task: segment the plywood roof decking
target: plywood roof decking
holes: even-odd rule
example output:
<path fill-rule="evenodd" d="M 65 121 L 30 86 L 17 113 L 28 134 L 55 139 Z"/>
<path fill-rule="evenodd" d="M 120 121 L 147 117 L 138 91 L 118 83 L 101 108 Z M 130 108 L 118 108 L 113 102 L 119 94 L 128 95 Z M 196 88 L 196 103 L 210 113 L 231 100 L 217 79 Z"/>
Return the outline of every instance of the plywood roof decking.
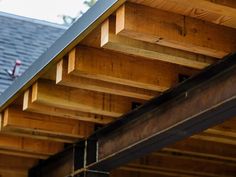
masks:
<path fill-rule="evenodd" d="M 191 5 L 185 0 L 177 1 L 141 1 L 129 0 L 129 2 L 123 5 L 112 15 L 99 25 L 80 43 L 60 59 L 58 63 L 52 67 L 33 84 L 21 95 L 22 99 L 17 100 L 4 110 L 1 115 L 0 154 L 14 154 L 14 158 L 23 158 L 34 159 L 31 165 L 35 164 L 35 159 L 43 159 L 62 150 L 64 143 L 72 143 L 87 137 L 94 131 L 97 124 L 105 125 L 116 120 L 122 115 L 134 109 L 135 105 L 141 104 L 178 84 L 181 80 L 180 76 L 188 77 L 196 74 L 209 65 L 216 62 L 225 55 L 235 50 L 236 46 L 235 28 L 236 20 L 236 13 L 235 6 L 227 7 L 219 4 L 201 0 L 199 4 L 194 0 Z M 122 171 L 129 171 L 128 177 L 136 173 L 158 174 L 164 176 L 176 176 L 180 173 L 184 176 L 216 176 L 233 177 L 235 173 L 236 145 L 236 128 L 234 119 L 209 129 L 188 139 L 166 148 L 161 151 L 138 160 L 121 168 Z M 211 18 L 218 8 L 224 8 L 219 13 L 220 17 L 216 16 L 216 20 Z M 200 10 L 204 10 L 202 15 L 197 16 L 191 13 Z M 0 176 L 9 177 L 0 169 Z M 188 12 L 184 10 L 189 7 L 193 8 Z M 231 19 L 224 21 L 226 17 Z M 112 175 L 116 176 L 116 171 Z M 30 166 L 23 169 L 27 170 Z M 36 142 L 37 146 L 33 146 Z"/>

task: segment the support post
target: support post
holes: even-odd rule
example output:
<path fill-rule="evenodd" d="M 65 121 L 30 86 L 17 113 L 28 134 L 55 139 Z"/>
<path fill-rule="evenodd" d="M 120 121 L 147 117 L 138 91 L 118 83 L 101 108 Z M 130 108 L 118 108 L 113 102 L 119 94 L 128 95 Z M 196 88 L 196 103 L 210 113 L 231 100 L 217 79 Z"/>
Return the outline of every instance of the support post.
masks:
<path fill-rule="evenodd" d="M 75 169 L 80 169 L 84 167 L 84 153 L 85 145 L 84 141 L 82 141 L 77 144 L 72 146 L 57 154 L 44 161 L 40 162 L 37 166 L 29 170 L 29 172 L 28 176 L 31 177 L 70 177 L 70 175 L 74 173 Z"/>

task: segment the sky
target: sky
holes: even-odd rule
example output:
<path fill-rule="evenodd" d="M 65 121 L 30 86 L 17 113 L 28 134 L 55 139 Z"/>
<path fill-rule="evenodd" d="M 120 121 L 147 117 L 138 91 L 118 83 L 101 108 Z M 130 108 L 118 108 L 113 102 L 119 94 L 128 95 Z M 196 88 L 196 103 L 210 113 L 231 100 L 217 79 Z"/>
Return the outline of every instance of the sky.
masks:
<path fill-rule="evenodd" d="M 79 15 L 81 11 L 85 12 L 88 8 L 87 6 L 83 4 L 84 0 L 0 0 L 0 11 L 18 15 L 28 17 L 52 22 L 62 24 L 63 22 L 61 15 L 68 15 L 72 17 Z"/>

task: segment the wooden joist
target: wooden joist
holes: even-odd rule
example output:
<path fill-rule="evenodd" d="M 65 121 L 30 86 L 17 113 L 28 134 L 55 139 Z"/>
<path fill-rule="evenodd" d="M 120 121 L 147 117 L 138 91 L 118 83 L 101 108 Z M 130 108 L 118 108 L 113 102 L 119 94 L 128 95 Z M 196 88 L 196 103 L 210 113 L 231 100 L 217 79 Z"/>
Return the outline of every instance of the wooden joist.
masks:
<path fill-rule="evenodd" d="M 227 144 L 236 145 L 236 120 L 234 117 L 232 120 L 226 121 L 221 124 L 214 127 L 210 128 L 199 134 L 193 136 L 193 138 L 205 140 L 211 142 L 217 142 Z"/>
<path fill-rule="evenodd" d="M 234 0 L 213 0 L 215 1 L 209 0 L 190 0 L 192 1 L 186 0 L 154 0 L 156 1 L 150 0 L 128 0 L 131 2 L 141 4 L 152 7 L 172 12 L 177 13 L 195 18 L 197 18 L 210 22 L 217 24 L 224 25 L 229 27 L 236 28 L 236 4 Z"/>
<path fill-rule="evenodd" d="M 41 159 L 45 159 L 54 154 L 57 153 L 63 149 L 63 143 L 53 142 L 45 140 L 34 140 L 36 139 L 15 136 L 11 136 L 3 134 L 0 134 L 0 154 L 5 154 L 18 156 L 36 158 Z"/>
<path fill-rule="evenodd" d="M 18 156 L 0 154 L 0 176 L 3 177 L 27 177 L 28 171 L 28 169 L 37 164 L 37 160 L 33 158 L 17 157 Z"/>
<path fill-rule="evenodd" d="M 28 177 L 28 170 L 19 170 L 15 171 L 17 170 L 7 169 L 9 170 L 4 169 L 0 169 L 0 176 L 3 177 L 17 177 L 15 176 L 20 177 Z"/>
<path fill-rule="evenodd" d="M 235 163 L 219 160 L 213 160 L 205 158 L 201 158 L 194 156 L 186 156 L 177 153 L 169 154 L 164 153 L 161 151 L 155 153 L 147 155 L 139 159 L 134 161 L 127 165 L 122 166 L 120 169 L 126 170 L 130 170 L 140 172 L 144 172 L 170 176 L 184 176 L 193 177 L 197 176 L 212 177 L 233 177 L 236 171 L 236 165 Z"/>
<path fill-rule="evenodd" d="M 91 122 L 101 124 L 105 124 L 109 123 L 115 119 L 112 117 L 105 116 L 89 113 L 79 111 L 75 110 L 71 110 L 64 108 L 60 108 L 56 107 L 48 106 L 44 104 L 36 103 L 32 103 L 32 92 L 30 88 L 29 90 L 25 91 L 23 101 L 23 110 L 26 111 L 33 112 L 41 114 L 59 117 L 67 119 L 81 120 L 82 121 Z"/>
<path fill-rule="evenodd" d="M 134 87 L 158 92 L 162 92 L 166 90 L 174 85 L 178 83 L 178 78 L 179 74 L 187 75 L 190 76 L 197 72 L 197 70 L 191 70 L 191 69 L 171 64 L 158 61 L 151 60 L 147 60 L 143 58 L 126 55 L 109 51 L 106 51 L 89 47 L 85 47 L 79 46 L 72 51 L 69 56 L 68 72 L 71 74 L 91 79 L 95 79 L 112 83 Z"/>
<path fill-rule="evenodd" d="M 236 159 L 235 146 L 231 144 L 225 144 L 223 143 L 204 140 L 197 139 L 193 138 L 190 138 L 183 140 L 175 143 L 175 144 L 167 146 L 168 147 L 163 148 L 162 152 L 167 152 L 176 154 L 189 155 L 197 157 L 205 158 L 210 159 L 216 159 L 224 161 L 232 162 L 236 163 Z"/>
<path fill-rule="evenodd" d="M 55 154 L 59 152 L 63 149 L 63 143 L 54 142 L 45 140 L 37 140 L 30 138 L 21 137 L 13 136 L 2 134 L 0 134 L 0 154 L 16 155 L 17 156 L 28 157 L 41 159 L 45 159 L 49 157 L 51 155 Z"/>
<path fill-rule="evenodd" d="M 137 101 L 137 100 L 125 97 L 118 96 L 85 90 L 81 89 L 62 86 L 56 85 L 50 81 L 43 80 L 39 80 L 32 86 L 32 103 L 38 103 L 43 104 L 49 106 L 78 111 L 102 115 L 112 117 L 119 117 L 124 113 L 130 111 L 132 107 L 132 101 Z"/>
<path fill-rule="evenodd" d="M 203 133 L 192 136 L 192 138 L 203 140 L 205 140 L 211 142 L 217 142 L 227 144 L 236 145 L 236 140 L 234 135 L 234 137 L 221 135 L 222 131 L 221 133 L 219 132 L 215 133 L 214 131 L 216 130 L 212 129 L 211 128 L 211 132 L 209 134 L 207 130 L 207 132 L 203 132 Z"/>
<path fill-rule="evenodd" d="M 128 37 L 152 43 L 197 53 L 218 58 L 222 58 L 229 53 L 235 51 L 236 44 L 235 35 L 235 29 L 210 23 L 205 22 L 201 20 L 176 14 L 137 4 L 127 3 L 118 9 L 116 15 L 116 34 L 122 35 Z"/>
<path fill-rule="evenodd" d="M 151 99 L 153 97 L 158 95 L 158 92 L 138 88 L 134 87 L 130 87 L 130 86 L 113 83 L 100 80 L 92 79 L 86 77 L 82 77 L 71 74 L 68 74 L 68 60 L 66 59 L 62 59 L 57 65 L 57 75 L 56 80 L 57 84 L 63 85 L 71 87 L 89 90 L 94 91 L 111 94 L 116 95 L 124 96 L 132 98 L 147 100 Z"/>
<path fill-rule="evenodd" d="M 125 37 L 127 36 L 117 35 L 115 33 L 115 20 L 112 18 L 108 19 L 102 24 L 100 33 L 101 37 L 101 47 L 115 51 L 136 56 L 145 58 L 149 60 L 157 60 L 167 62 L 184 66 L 198 69 L 202 69 L 208 66 L 216 61 L 216 59 L 211 57 L 206 56 L 190 52 L 180 50 L 176 49 L 147 42 L 130 38 L 131 36 Z M 92 40 L 95 34 L 91 34 L 88 38 L 83 41 L 85 45 L 93 46 L 97 47 L 97 40 L 94 41 Z M 98 30 L 94 32 L 97 33 Z"/>
<path fill-rule="evenodd" d="M 2 117 L 2 126 L 1 131 L 10 134 L 25 136 L 35 138 L 48 139 L 57 141 L 68 142 L 73 142 L 81 138 L 87 137 L 93 130 L 93 124 L 79 121 L 75 120 L 65 119 L 53 116 L 48 116 L 40 114 L 23 111 L 13 107 L 9 107 L 4 111 L 4 115 Z"/>

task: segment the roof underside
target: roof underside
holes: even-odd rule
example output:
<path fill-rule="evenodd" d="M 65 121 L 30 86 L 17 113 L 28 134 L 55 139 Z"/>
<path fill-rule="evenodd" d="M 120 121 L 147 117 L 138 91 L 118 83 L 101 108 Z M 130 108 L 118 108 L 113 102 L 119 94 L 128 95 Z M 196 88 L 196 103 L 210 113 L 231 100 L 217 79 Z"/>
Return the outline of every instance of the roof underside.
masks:
<path fill-rule="evenodd" d="M 169 0 L 101 0 L 76 22 L 20 77 L 0 97 L 1 124 L 0 131 L 0 152 L 7 154 L 9 161 L 24 158 L 29 160 L 28 166 L 22 167 L 25 172 L 31 167 L 38 163 L 37 159 L 45 159 L 50 158 L 31 170 L 30 177 L 58 177 L 73 176 L 81 172 L 86 173 L 90 170 L 106 175 L 105 171 L 113 170 L 118 166 L 122 166 L 110 175 L 114 177 L 119 176 L 130 177 L 135 176 L 167 177 L 171 176 L 206 177 L 234 177 L 236 172 L 235 123 L 235 100 L 236 96 L 235 85 L 235 54 L 227 55 L 236 51 L 236 16 L 235 1 L 227 0 Z"/>

